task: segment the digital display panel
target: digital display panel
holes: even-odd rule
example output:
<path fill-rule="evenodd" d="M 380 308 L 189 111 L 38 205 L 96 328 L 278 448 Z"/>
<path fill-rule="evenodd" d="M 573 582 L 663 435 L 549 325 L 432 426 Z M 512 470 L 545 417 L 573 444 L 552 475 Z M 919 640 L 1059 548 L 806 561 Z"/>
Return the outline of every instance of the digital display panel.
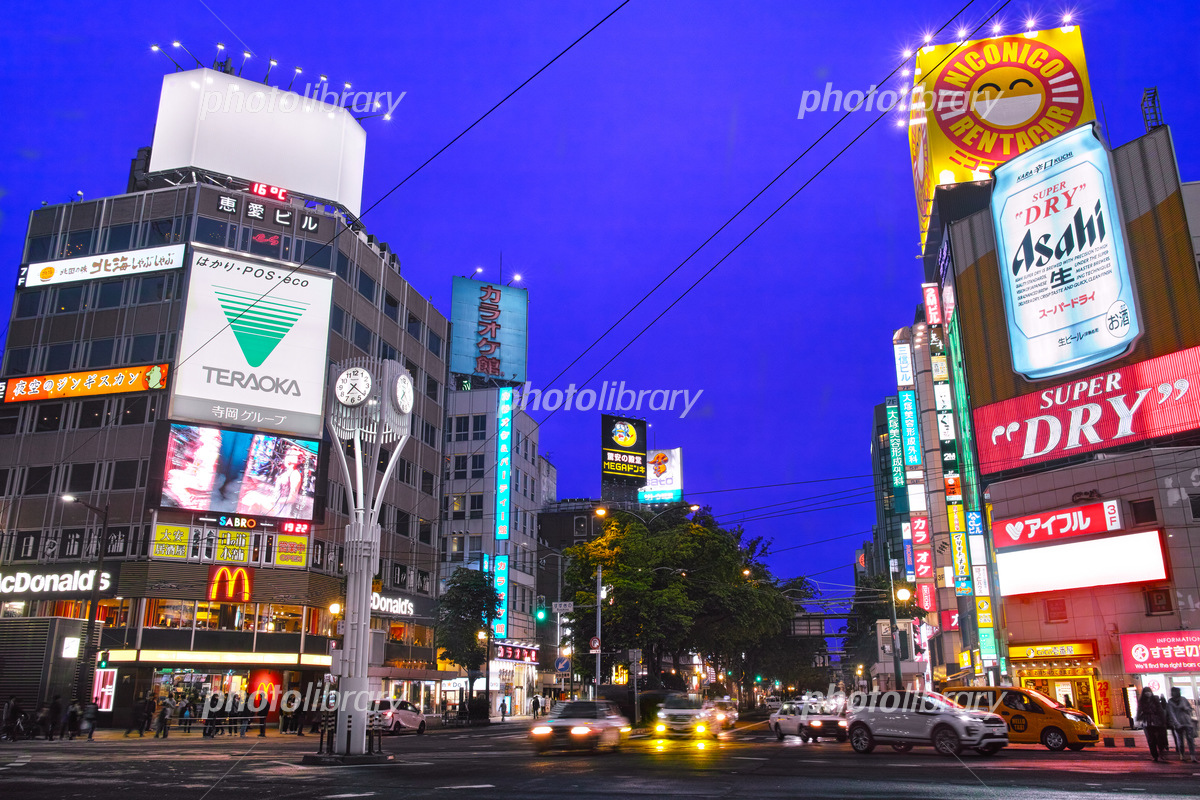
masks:
<path fill-rule="evenodd" d="M 265 433 L 243 432 L 172 423 L 169 431 L 160 507 L 167 508 L 313 520 L 318 467 L 318 441 Z"/>
<path fill-rule="evenodd" d="M 1160 532 L 1148 531 L 1094 539 L 1039 546 L 1026 549 L 1001 551 L 997 553 L 998 582 L 1001 596 L 1008 596 L 1159 580 L 1166 579 L 1166 567 Z"/>

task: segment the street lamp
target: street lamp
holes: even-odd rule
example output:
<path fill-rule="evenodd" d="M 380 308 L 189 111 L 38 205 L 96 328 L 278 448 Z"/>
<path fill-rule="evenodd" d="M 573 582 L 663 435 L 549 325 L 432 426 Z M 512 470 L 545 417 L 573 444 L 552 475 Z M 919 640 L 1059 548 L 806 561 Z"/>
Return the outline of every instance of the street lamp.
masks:
<path fill-rule="evenodd" d="M 613 509 L 617 513 L 628 514 L 636 517 L 648 528 L 653 521 L 659 517 L 669 512 L 678 510 L 683 506 L 679 505 L 670 505 L 669 507 L 648 518 L 636 512 L 624 509 Z M 602 518 L 606 517 L 609 513 L 609 509 L 605 507 L 601 506 L 594 509 L 595 516 Z M 688 511 L 695 512 L 699 510 L 700 506 L 694 504 L 687 507 Z"/>
<path fill-rule="evenodd" d="M 101 580 L 104 568 L 104 554 L 109 514 L 109 504 L 107 500 L 103 509 L 85 502 L 70 494 L 64 494 L 61 499 L 67 503 L 77 503 L 102 518 L 97 540 L 98 561 L 90 595 L 83 658 L 79 665 L 77 677 L 76 696 L 79 702 L 84 703 L 91 699 L 91 694 L 85 694 L 89 668 L 93 668 L 95 656 L 93 640 L 97 615 Z"/>

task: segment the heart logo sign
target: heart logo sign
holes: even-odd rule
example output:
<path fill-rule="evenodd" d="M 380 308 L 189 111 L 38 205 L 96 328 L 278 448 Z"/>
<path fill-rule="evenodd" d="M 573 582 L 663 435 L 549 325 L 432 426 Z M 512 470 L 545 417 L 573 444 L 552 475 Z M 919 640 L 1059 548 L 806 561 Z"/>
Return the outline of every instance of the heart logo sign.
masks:
<path fill-rule="evenodd" d="M 1020 521 L 1006 524 L 1006 530 L 1009 536 L 1015 541 L 1019 540 L 1024 528 L 1024 523 Z"/>

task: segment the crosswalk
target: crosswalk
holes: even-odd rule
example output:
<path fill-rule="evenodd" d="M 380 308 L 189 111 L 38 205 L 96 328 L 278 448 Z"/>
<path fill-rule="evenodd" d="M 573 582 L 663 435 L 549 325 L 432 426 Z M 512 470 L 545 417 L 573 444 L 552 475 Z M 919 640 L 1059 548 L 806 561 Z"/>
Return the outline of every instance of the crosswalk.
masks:
<path fill-rule="evenodd" d="M 31 756 L 27 754 L 19 755 L 12 761 L 6 764 L 0 764 L 0 772 L 7 770 L 25 766 L 31 761 Z"/>

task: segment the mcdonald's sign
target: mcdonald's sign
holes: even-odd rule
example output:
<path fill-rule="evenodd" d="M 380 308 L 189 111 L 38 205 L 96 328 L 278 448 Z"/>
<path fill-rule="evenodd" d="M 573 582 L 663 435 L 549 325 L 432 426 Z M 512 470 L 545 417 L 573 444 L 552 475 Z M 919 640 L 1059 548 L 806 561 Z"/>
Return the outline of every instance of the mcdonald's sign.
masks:
<path fill-rule="evenodd" d="M 253 570 L 245 567 L 233 567 L 222 565 L 214 565 L 209 567 L 209 579 L 207 596 L 208 600 L 238 602 L 249 602 L 252 592 L 252 574 Z"/>

